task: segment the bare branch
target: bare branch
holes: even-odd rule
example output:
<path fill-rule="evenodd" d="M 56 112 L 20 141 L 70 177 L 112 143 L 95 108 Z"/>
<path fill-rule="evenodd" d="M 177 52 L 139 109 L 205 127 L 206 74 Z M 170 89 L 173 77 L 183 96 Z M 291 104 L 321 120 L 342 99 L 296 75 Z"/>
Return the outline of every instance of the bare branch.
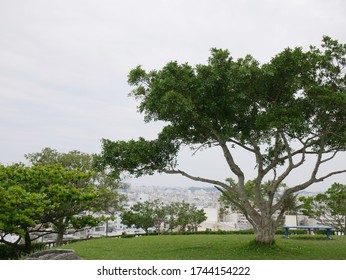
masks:
<path fill-rule="evenodd" d="M 321 164 L 323 154 L 325 145 L 325 137 L 321 137 L 320 142 L 320 148 L 318 152 L 316 161 L 314 169 L 312 172 L 311 178 L 315 178 L 316 180 L 316 176 L 318 172 L 319 168 Z"/>
<path fill-rule="evenodd" d="M 321 164 L 333 159 L 336 155 L 338 152 L 338 150 L 337 150 L 335 151 L 334 151 L 333 155 L 328 158 L 325 159 L 321 161 Z"/>
<path fill-rule="evenodd" d="M 315 182 L 320 182 L 324 180 L 325 180 L 325 179 L 338 174 L 346 173 L 346 170 L 341 170 L 333 172 L 332 172 L 326 175 L 316 179 Z"/>
<path fill-rule="evenodd" d="M 273 206 L 273 209 L 278 210 L 282 204 L 283 200 L 289 195 L 291 194 L 299 191 L 305 189 L 315 183 L 320 182 L 332 176 L 339 174 L 346 173 L 346 168 L 345 170 L 341 170 L 333 172 L 330 173 L 324 176 L 317 178 L 313 175 L 311 176 L 309 180 L 301 184 L 295 186 L 286 190 L 279 201 Z"/>
<path fill-rule="evenodd" d="M 254 187 L 255 199 L 255 203 L 257 204 L 261 211 L 263 211 L 264 210 L 263 205 L 264 207 L 264 202 L 261 193 L 261 186 L 262 180 L 264 176 L 263 171 L 263 158 L 260 149 L 259 145 L 254 141 L 251 141 L 252 146 L 253 144 L 254 150 L 253 148 L 256 157 L 257 167 L 257 178 L 255 182 L 256 182 Z"/>
<path fill-rule="evenodd" d="M 228 139 L 227 141 L 231 143 L 233 143 L 242 148 L 250 152 L 255 153 L 256 153 L 256 150 L 249 147 L 244 144 L 243 144 L 240 142 L 233 139 Z"/>
<path fill-rule="evenodd" d="M 229 189 L 229 186 L 225 183 L 215 180 L 205 178 L 194 176 L 191 175 L 183 171 L 179 170 L 164 170 L 163 172 L 167 174 L 178 174 L 188 178 L 192 180 L 202 182 L 211 184 L 219 186 L 225 189 Z"/>
<path fill-rule="evenodd" d="M 209 142 L 203 144 L 199 146 L 197 147 L 199 148 L 194 149 L 194 153 L 193 151 L 192 155 L 195 155 L 198 151 L 203 149 L 204 147 L 208 146 L 208 147 L 212 145 L 214 145 L 219 142 L 213 141 Z M 193 149 L 192 147 L 191 149 Z"/>
<path fill-rule="evenodd" d="M 317 152 L 316 151 L 312 152 L 306 150 L 319 142 L 319 139 L 314 139 L 318 136 L 315 135 L 311 137 L 307 138 L 304 142 L 302 139 L 298 139 L 299 141 L 303 146 L 297 150 L 293 151 L 289 148 L 289 144 L 287 139 L 285 135 L 281 134 L 283 137 L 283 141 L 285 142 L 286 148 L 286 155 L 281 157 L 279 157 L 276 155 L 269 165 L 263 170 L 263 176 L 264 176 L 272 170 L 273 170 L 275 174 L 275 179 L 273 179 L 279 182 L 279 183 L 283 181 L 292 170 L 300 166 L 304 163 L 306 154 L 317 154 L 322 151 Z M 281 178 L 276 179 L 276 173 L 275 168 L 279 163 L 287 161 L 287 160 L 291 161 L 291 165 L 288 166 L 288 170 L 282 174 Z M 300 160 L 295 164 L 293 162 L 294 158 L 299 155 L 301 156 Z M 278 138 L 276 136 L 276 143 L 278 142 Z M 277 144 L 275 144 L 275 147 L 277 147 Z M 321 152 L 325 153 L 324 151 Z"/>

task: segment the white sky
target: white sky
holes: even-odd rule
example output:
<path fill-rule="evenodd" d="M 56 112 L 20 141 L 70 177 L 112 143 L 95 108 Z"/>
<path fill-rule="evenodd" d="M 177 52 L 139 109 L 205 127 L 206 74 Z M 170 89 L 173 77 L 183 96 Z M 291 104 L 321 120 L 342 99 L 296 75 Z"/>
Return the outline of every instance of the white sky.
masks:
<path fill-rule="evenodd" d="M 155 138 L 160 129 L 160 124 L 145 124 L 142 117 L 136 110 L 137 103 L 127 95 L 131 89 L 127 84 L 127 76 L 130 70 L 140 64 L 147 70 L 160 68 L 170 60 L 193 64 L 206 63 L 211 47 L 228 48 L 235 59 L 250 53 L 263 64 L 286 47 L 320 45 L 322 36 L 327 35 L 346 43 L 346 1 L 342 0 L 227 0 L 128 0 L 124 1 L 108 0 L 30 0 L 0 0 L 0 162 L 6 164 L 23 161 L 26 153 L 37 152 L 47 146 L 63 152 L 74 150 L 90 153 L 99 153 L 101 138 L 124 140 L 140 137 Z M 221 180 L 230 176 L 218 151 L 213 150 L 200 157 L 190 158 L 186 149 L 183 156 L 182 168 L 188 169 L 195 175 L 209 176 Z M 162 176 L 143 177 L 130 182 L 135 185 L 145 184 L 175 186 L 200 185 L 177 176 Z M 240 164 L 251 174 L 252 166 L 246 155 L 239 153 Z M 345 155 L 336 159 L 335 164 L 340 168 L 346 161 Z M 337 181 L 346 183 L 344 174 L 325 183 Z M 288 183 L 293 184 L 305 173 L 297 174 Z"/>

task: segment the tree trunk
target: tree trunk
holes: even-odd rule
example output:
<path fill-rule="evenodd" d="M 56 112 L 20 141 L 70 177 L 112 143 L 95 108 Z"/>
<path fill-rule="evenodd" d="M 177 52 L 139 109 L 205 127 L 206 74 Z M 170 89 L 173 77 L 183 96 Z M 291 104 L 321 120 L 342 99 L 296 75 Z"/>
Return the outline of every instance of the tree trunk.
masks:
<path fill-rule="evenodd" d="M 58 230 L 56 241 L 56 246 L 59 246 L 63 244 L 63 239 L 64 231 Z"/>
<path fill-rule="evenodd" d="M 60 246 L 63 245 L 63 235 L 64 235 L 66 230 L 66 226 L 68 223 L 69 219 L 66 217 L 64 218 L 59 219 L 61 220 L 56 221 L 55 225 L 54 223 L 57 232 L 56 245 L 56 246 Z"/>
<path fill-rule="evenodd" d="M 257 224 L 255 228 L 256 240 L 259 243 L 267 244 L 269 245 L 273 244 L 275 239 L 274 238 L 276 227 L 274 221 L 270 218 L 264 218 L 262 217 L 260 221 Z"/>
<path fill-rule="evenodd" d="M 24 238 L 25 244 L 24 248 L 25 252 L 30 253 L 32 249 L 32 244 L 30 235 L 28 231 L 26 231 L 25 234 Z"/>
<path fill-rule="evenodd" d="M 63 245 L 63 236 L 65 232 L 66 229 L 64 225 L 63 221 L 60 221 L 59 223 L 54 226 L 56 226 L 57 234 L 56 242 L 56 246 L 60 246 Z"/>

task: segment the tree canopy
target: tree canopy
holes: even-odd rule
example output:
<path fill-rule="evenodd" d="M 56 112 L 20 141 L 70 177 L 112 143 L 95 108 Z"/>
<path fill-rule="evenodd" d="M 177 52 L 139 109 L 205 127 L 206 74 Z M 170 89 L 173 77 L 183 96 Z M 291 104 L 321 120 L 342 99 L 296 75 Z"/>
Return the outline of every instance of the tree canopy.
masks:
<path fill-rule="evenodd" d="M 92 206 L 92 201 L 97 197 L 97 193 L 89 182 L 90 174 L 84 173 L 77 170 L 67 170 L 59 165 L 36 165 L 29 167 L 22 164 L 16 164 L 8 166 L 0 166 L 0 185 L 2 196 L 0 223 L 0 229 L 3 234 L 17 234 L 19 237 L 17 241 L 24 237 L 26 245 L 26 250 L 30 251 L 31 241 L 41 236 L 56 230 L 48 229 L 53 224 L 56 228 L 59 233 L 62 226 L 64 232 L 74 216 L 89 210 L 95 210 Z M 85 223 L 85 218 L 81 217 L 76 217 L 74 221 L 88 225 L 97 220 L 93 219 Z M 6 243 L 2 235 L 0 241 Z"/>
<path fill-rule="evenodd" d="M 26 154 L 25 157 L 29 160 L 30 164 L 35 165 L 39 164 L 45 166 L 55 164 L 60 165 L 67 170 L 73 170 L 83 172 L 89 174 L 89 183 L 92 184 L 99 194 L 93 201 L 94 207 L 99 209 L 100 212 L 109 213 L 113 214 L 115 210 L 119 210 L 122 206 L 123 201 L 126 200 L 126 196 L 118 193 L 119 189 L 123 189 L 127 187 L 126 184 L 122 183 L 119 178 L 113 173 L 106 170 L 99 170 L 94 167 L 94 155 L 83 153 L 77 150 L 75 150 L 65 153 L 61 153 L 54 149 L 47 147 L 38 152 Z"/>
<path fill-rule="evenodd" d="M 86 204 L 82 204 L 77 202 L 68 204 L 61 204 L 61 211 L 66 214 L 61 216 L 61 218 L 53 223 L 58 233 L 57 243 L 61 243 L 63 236 L 70 223 L 76 229 L 81 229 L 87 226 L 95 226 L 100 222 L 101 216 L 97 219 L 93 214 L 97 213 L 98 215 L 107 214 L 113 215 L 115 211 L 122 207 L 122 203 L 127 197 L 119 194 L 118 190 L 124 186 L 117 176 L 104 170 L 96 170 L 93 164 L 94 156 L 76 150 L 65 153 L 61 153 L 56 150 L 46 147 L 40 152 L 26 154 L 25 157 L 34 165 L 39 165 L 48 166 L 54 164 L 58 164 L 68 171 L 81 172 L 89 174 L 86 183 L 90 185 L 91 189 L 87 189 L 79 182 L 72 184 L 78 190 L 89 192 L 93 191 L 95 194 L 91 200 Z M 84 207 L 84 211 L 88 210 L 91 213 L 76 216 L 78 207 Z M 73 191 L 70 188 L 69 192 Z"/>
<path fill-rule="evenodd" d="M 125 171 L 135 176 L 140 176 L 160 172 L 170 174 L 179 174 L 196 181 L 214 185 L 222 192 L 230 192 L 232 201 L 246 211 L 249 222 L 254 226 L 257 241 L 271 244 L 274 239 L 274 231 L 282 217 L 274 217 L 275 213 L 280 212 L 287 197 L 329 177 L 346 172 L 345 168 L 326 173 L 321 172 L 325 164 L 334 159 L 337 153 L 346 151 L 346 92 L 345 87 L 346 45 L 325 36 L 320 48 L 312 46 L 307 50 L 300 48 L 287 48 L 275 56 L 267 63 L 261 64 L 249 55 L 239 59 L 234 59 L 228 50 L 213 49 L 206 65 L 191 66 L 187 63 L 181 64 L 175 61 L 169 62 L 160 70 L 145 71 L 140 65 L 129 73 L 128 83 L 135 88 L 130 94 L 139 101 L 138 111 L 144 114 L 145 122 L 162 121 L 166 124 L 155 140 L 146 140 L 114 141 L 103 138 L 103 146 L 97 162 L 100 167 L 109 168 L 119 173 Z M 199 153 L 203 148 L 218 147 L 222 152 L 231 176 L 237 184 L 232 185 L 227 182 L 195 175 L 178 168 L 178 152 L 187 145 Z M 302 167 L 307 158 L 314 160 L 314 166 L 308 178 L 286 189 L 279 199 L 276 194 L 282 182 L 294 171 Z M 253 165 L 257 171 L 255 178 L 247 178 L 234 154 L 235 146 L 252 154 L 254 158 Z M 249 198 L 245 185 L 248 179 L 254 180 L 253 189 L 254 199 Z M 271 181 L 264 192 L 261 186 L 263 181 Z"/>
<path fill-rule="evenodd" d="M 102 214 L 109 214 L 120 208 L 124 197 L 117 192 L 121 185 L 118 179 L 108 175 L 105 171 L 97 171 L 92 167 L 93 156 L 75 151 L 64 154 L 49 148 L 45 148 L 41 152 L 25 155 L 30 161 L 31 165 L 17 164 L 6 166 L 0 164 L 0 242 L 19 248 L 17 244 L 23 239 L 25 240 L 25 251 L 30 251 L 32 241 L 44 235 L 51 233 L 58 233 L 56 242 L 60 244 L 67 229 L 80 230 L 86 227 L 97 226 L 103 218 Z M 15 242 L 7 241 L 5 237 L 11 234 L 19 236 Z"/>

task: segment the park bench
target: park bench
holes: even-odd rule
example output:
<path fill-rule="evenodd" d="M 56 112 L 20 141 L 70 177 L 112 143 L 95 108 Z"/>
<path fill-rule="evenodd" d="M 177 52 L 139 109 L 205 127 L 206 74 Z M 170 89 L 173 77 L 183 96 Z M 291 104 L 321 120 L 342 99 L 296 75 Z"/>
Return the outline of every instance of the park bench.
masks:
<path fill-rule="evenodd" d="M 327 239 L 328 239 L 332 238 L 330 237 L 332 228 L 331 226 L 283 226 L 283 227 L 285 230 L 285 237 L 288 238 L 289 230 L 290 229 L 305 229 L 309 231 L 314 230 L 326 230 Z"/>

